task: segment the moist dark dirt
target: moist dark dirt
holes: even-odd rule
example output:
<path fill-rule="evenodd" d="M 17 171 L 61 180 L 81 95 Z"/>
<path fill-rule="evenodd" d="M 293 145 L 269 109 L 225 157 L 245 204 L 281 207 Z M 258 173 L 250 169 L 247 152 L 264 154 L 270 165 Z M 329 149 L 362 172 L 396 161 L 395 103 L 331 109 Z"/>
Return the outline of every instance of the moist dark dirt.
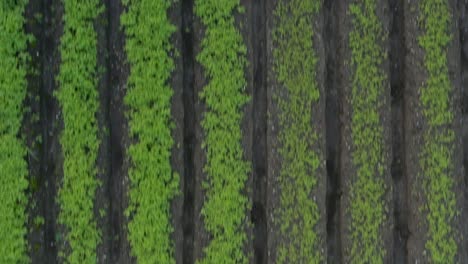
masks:
<path fill-rule="evenodd" d="M 110 201 L 109 190 L 110 185 L 109 182 L 111 174 L 111 163 L 110 140 L 109 128 L 110 126 L 109 110 L 110 96 L 109 81 L 108 49 L 108 20 L 109 16 L 108 12 L 109 8 L 106 5 L 108 1 L 103 0 L 100 4 L 106 7 L 104 12 L 99 15 L 94 23 L 94 27 L 97 34 L 97 65 L 96 69 L 98 81 L 99 103 L 99 108 L 96 115 L 98 127 L 98 139 L 100 143 L 98 151 L 97 165 L 97 173 L 96 177 L 100 184 L 96 190 L 94 204 L 94 217 L 97 222 L 97 227 L 101 234 L 101 242 L 97 248 L 97 253 L 98 263 L 107 263 L 111 260 L 110 247 L 112 239 L 109 210 Z"/>
<path fill-rule="evenodd" d="M 326 136 L 326 159 L 327 181 L 326 206 L 327 220 L 326 226 L 327 258 L 327 263 L 341 263 L 341 253 L 339 213 L 341 196 L 340 161 L 340 141 L 341 137 L 340 122 L 339 85 L 338 87 L 337 55 L 336 50 L 338 37 L 337 34 L 338 20 L 336 15 L 337 9 L 337 1 L 331 0 L 325 2 L 323 7 L 324 25 L 324 29 L 323 34 L 325 43 L 326 69 L 326 82 L 325 93 L 326 97 L 325 108 Z"/>
<path fill-rule="evenodd" d="M 126 154 L 130 141 L 128 133 L 128 123 L 125 117 L 125 107 L 123 102 L 126 91 L 126 84 L 129 73 L 129 66 L 126 61 L 126 57 L 124 49 L 125 42 L 124 33 L 121 28 L 120 21 L 120 15 L 124 12 L 124 8 L 119 0 L 108 0 L 106 3 L 108 17 L 107 26 L 107 71 L 109 86 L 108 105 L 109 125 L 108 129 L 110 146 L 109 148 L 110 156 L 109 183 L 108 191 L 109 203 L 109 209 L 107 213 L 109 220 L 110 229 L 108 238 L 103 238 L 110 241 L 109 258 L 111 263 L 132 263 L 135 261 L 130 254 L 130 247 L 127 237 L 127 229 L 128 219 L 124 216 L 124 212 L 128 205 L 128 199 L 127 195 L 128 187 L 128 171 L 130 162 Z"/>
<path fill-rule="evenodd" d="M 393 215 L 394 219 L 393 238 L 393 258 L 395 263 L 406 263 L 407 257 L 407 241 L 409 234 L 408 226 L 407 181 L 404 172 L 405 153 L 404 148 L 404 101 L 403 97 L 405 68 L 404 59 L 405 54 L 403 32 L 404 25 L 403 6 L 403 0 L 389 0 L 389 8 L 392 13 L 390 25 L 390 49 L 389 53 L 390 65 L 391 110 L 392 116 L 392 146 L 393 152 L 391 168 L 391 173 L 393 181 Z"/>
<path fill-rule="evenodd" d="M 183 177 L 183 192 L 184 196 L 183 205 L 183 217 L 182 221 L 183 227 L 183 245 L 182 252 L 184 264 L 188 264 L 193 263 L 194 227 L 194 189 L 195 185 L 194 172 L 194 150 L 196 137 L 194 132 L 195 124 L 195 106 L 196 96 L 194 93 L 194 53 L 193 43 L 194 39 L 193 24 L 193 0 L 183 0 L 181 4 L 181 18 L 182 20 L 180 30 L 182 38 L 182 49 L 181 53 L 183 66 L 183 109 L 184 113 L 183 120 L 183 157 L 184 161 L 183 174 L 179 174 Z"/>
<path fill-rule="evenodd" d="M 174 141 L 174 145 L 171 154 L 171 162 L 173 171 L 180 176 L 179 183 L 179 195 L 171 202 L 171 219 L 174 230 L 172 234 L 172 240 L 174 244 L 174 255 L 177 264 L 182 264 L 184 257 L 184 229 L 185 225 L 184 218 L 184 211 L 185 191 L 185 169 L 186 161 L 185 157 L 186 149 L 184 145 L 184 139 L 186 131 L 185 122 L 185 116 L 186 112 L 184 107 L 185 93 L 185 76 L 184 72 L 185 66 L 183 57 L 183 48 L 185 44 L 184 39 L 182 34 L 183 30 L 183 18 L 181 14 L 183 2 L 179 1 L 173 4 L 168 12 L 171 22 L 178 29 L 173 35 L 171 41 L 174 48 L 170 55 L 174 60 L 175 67 L 169 84 L 173 91 L 171 106 L 172 121 L 174 125 L 172 132 L 172 137 Z M 192 217 L 187 219 L 194 219 Z"/>
<path fill-rule="evenodd" d="M 31 58 L 31 68 L 38 72 L 28 77 L 29 88 L 26 105 L 31 111 L 25 117 L 24 126 L 29 152 L 27 157 L 30 174 L 30 187 L 29 192 L 30 204 L 28 210 L 30 214 L 28 228 L 30 232 L 28 236 L 29 254 L 33 263 L 57 263 L 57 244 L 62 236 L 58 230 L 56 221 L 58 214 L 58 206 L 55 201 L 59 179 L 62 177 L 62 160 L 58 135 L 61 130 L 61 118 L 58 104 L 53 95 L 56 85 L 55 78 L 59 69 L 58 45 L 62 30 L 61 24 L 62 10 L 58 0 L 44 0 L 40 1 L 31 1 L 28 5 L 25 12 L 27 33 L 31 34 L 36 39 L 28 46 Z"/>
<path fill-rule="evenodd" d="M 42 58 L 40 54 L 42 51 L 42 34 L 44 19 L 42 6 L 42 2 L 38 1 L 33 1 L 28 4 L 25 13 L 25 21 L 26 19 L 25 31 L 29 34 L 33 35 L 35 39 L 28 46 L 28 50 L 31 61 L 28 77 L 28 89 L 26 98 L 24 104 L 27 111 L 24 117 L 22 130 L 28 150 L 27 158 L 29 173 L 29 187 L 28 191 L 30 203 L 27 209 L 29 233 L 28 235 L 29 255 L 33 262 L 43 262 L 47 260 L 44 241 L 45 224 L 45 220 L 42 214 L 43 210 L 43 205 L 41 202 L 41 192 L 44 179 L 41 173 L 42 130 L 42 126 L 40 118 L 41 106 L 40 96 L 42 87 Z"/>
<path fill-rule="evenodd" d="M 266 241 L 268 241 L 267 232 L 266 206 L 267 200 L 267 153 L 266 149 L 267 143 L 267 83 L 266 79 L 267 75 L 266 54 L 266 0 L 251 1 L 251 14 L 250 23 L 251 33 L 250 37 L 252 44 L 252 68 L 253 79 L 252 110 L 253 137 L 252 150 L 252 158 L 253 178 L 251 219 L 253 227 L 253 247 L 254 259 L 253 263 L 258 264 L 267 264 L 267 246 Z"/>

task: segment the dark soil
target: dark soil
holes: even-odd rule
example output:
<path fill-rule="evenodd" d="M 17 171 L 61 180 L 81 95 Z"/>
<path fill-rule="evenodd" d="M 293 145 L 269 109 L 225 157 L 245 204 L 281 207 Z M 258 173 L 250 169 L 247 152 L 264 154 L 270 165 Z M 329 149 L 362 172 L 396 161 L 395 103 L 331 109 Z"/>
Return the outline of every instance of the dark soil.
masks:
<path fill-rule="evenodd" d="M 266 58 L 266 0 L 259 0 L 251 3 L 251 33 L 250 37 L 252 41 L 252 59 L 253 81 L 252 109 L 253 131 L 252 156 L 253 178 L 253 195 L 252 202 L 251 217 L 253 228 L 253 239 L 254 263 L 259 264 L 267 264 L 267 246 L 265 242 L 268 241 L 267 232 L 266 206 L 267 200 L 267 153 L 266 149 L 267 143 L 267 88 L 266 75 L 267 69 L 265 64 Z"/>
<path fill-rule="evenodd" d="M 194 224 L 195 215 L 194 214 L 194 189 L 195 185 L 194 172 L 194 150 L 196 137 L 194 129 L 195 125 L 195 106 L 196 96 L 194 93 L 194 56 L 193 41 L 194 37 L 193 26 L 193 0 L 183 0 L 181 4 L 181 14 L 182 22 L 180 30 L 182 37 L 182 49 L 181 53 L 183 65 L 183 110 L 184 108 L 183 127 L 184 172 L 180 174 L 183 178 L 184 186 L 183 191 L 184 195 L 183 208 L 183 248 L 182 252 L 184 264 L 188 264 L 193 263 Z"/>
<path fill-rule="evenodd" d="M 29 77 L 29 97 L 25 102 L 32 112 L 25 117 L 26 136 L 30 149 L 28 160 L 30 174 L 30 197 L 31 201 L 29 210 L 30 214 L 29 224 L 31 232 L 28 237 L 30 258 L 33 263 L 57 263 L 57 244 L 60 238 L 57 228 L 56 219 L 58 215 L 58 206 L 55 202 L 58 184 L 58 180 L 62 177 L 62 158 L 60 152 L 59 135 L 61 124 L 59 106 L 53 95 L 56 84 L 55 77 L 58 72 L 59 63 L 58 48 L 61 31 L 61 18 L 62 12 L 58 0 L 31 1 L 25 13 L 27 23 L 26 28 L 27 32 L 33 35 L 35 39 L 29 50 L 32 61 L 32 65 L 39 74 Z M 43 224 L 37 224 L 37 220 L 43 218 Z"/>
<path fill-rule="evenodd" d="M 326 158 L 327 180 L 326 209 L 327 215 L 327 223 L 326 227 L 327 233 L 327 263 L 341 263 L 341 250 L 339 214 L 341 195 L 340 160 L 340 147 L 341 141 L 340 118 L 339 89 L 337 65 L 337 55 L 336 51 L 338 38 L 337 34 L 338 30 L 337 1 L 331 0 L 325 2 L 324 9 L 324 34 L 326 57 L 326 87 L 325 91 L 326 95 L 325 115 L 326 129 Z"/>
<path fill-rule="evenodd" d="M 395 263 L 406 263 L 407 257 L 407 240 L 409 235 L 408 226 L 407 183 L 407 179 L 404 175 L 405 149 L 404 148 L 404 109 L 403 100 L 405 67 L 404 62 L 405 51 L 404 46 L 403 25 L 404 21 L 403 12 L 403 0 L 390 0 L 389 5 L 391 13 L 392 11 L 390 37 L 390 77 L 391 97 L 392 119 L 392 142 L 393 154 L 391 168 L 391 173 L 393 181 L 393 197 L 394 219 L 393 242 L 393 258 Z"/>
<path fill-rule="evenodd" d="M 110 188 L 111 166 L 110 135 L 109 131 L 110 123 L 110 114 L 109 109 L 111 88 L 109 90 L 110 76 L 108 72 L 109 67 L 108 54 L 109 41 L 108 36 L 108 20 L 109 16 L 108 11 L 110 10 L 106 5 L 108 1 L 103 0 L 101 4 L 106 7 L 105 11 L 99 15 L 94 24 L 94 27 L 97 33 L 97 76 L 99 81 L 98 85 L 99 97 L 99 109 L 97 114 L 98 128 L 98 138 L 100 142 L 97 164 L 98 171 L 97 178 L 100 184 L 96 190 L 94 205 L 94 214 L 97 221 L 97 226 L 101 233 L 101 242 L 97 249 L 98 263 L 107 263 L 111 260 L 110 247 L 112 243 L 112 231 L 110 223 L 111 220 L 109 212 L 110 204 Z"/>
<path fill-rule="evenodd" d="M 123 100 L 125 93 L 126 83 L 129 72 L 129 67 L 127 64 L 124 49 L 124 34 L 121 29 L 120 24 L 120 15 L 123 11 L 123 7 L 119 0 L 105 0 L 107 17 L 106 30 L 107 35 L 106 46 L 106 53 L 107 65 L 106 72 L 108 84 L 107 90 L 107 98 L 108 132 L 107 139 L 109 143 L 108 153 L 109 157 L 108 184 L 107 195 L 109 203 L 109 209 L 105 212 L 108 219 L 108 237 L 103 237 L 109 242 L 109 254 L 108 258 L 110 263 L 130 263 L 131 261 L 129 244 L 126 238 L 126 228 L 127 220 L 124 216 L 124 211 L 127 206 L 126 192 L 128 187 L 128 181 L 127 174 L 129 165 L 129 161 L 125 157 L 126 149 L 129 145 L 128 130 L 128 126 L 127 121 L 124 115 L 125 110 Z"/>
<path fill-rule="evenodd" d="M 190 76 L 187 77 L 184 72 L 186 68 L 183 50 L 186 44 L 183 35 L 184 30 L 183 17 L 181 13 L 183 3 L 180 1 L 174 3 L 169 11 L 169 17 L 172 23 L 179 29 L 173 35 L 171 42 L 174 47 L 172 54 L 175 66 L 169 85 L 173 88 L 172 104 L 171 105 L 172 120 L 175 127 L 172 132 L 172 136 L 174 140 L 174 146 L 171 155 L 171 162 L 174 172 L 180 174 L 179 189 L 181 193 L 172 201 L 171 212 L 172 224 L 174 231 L 171 238 L 174 243 L 174 252 L 176 263 L 182 264 L 184 259 L 184 248 L 186 244 L 184 241 L 185 235 L 184 227 L 186 227 L 185 218 L 185 208 L 190 209 L 185 206 L 184 201 L 188 201 L 185 197 L 186 184 L 184 178 L 186 163 L 187 149 L 184 144 L 187 131 L 186 123 L 185 96 L 187 80 Z M 180 55 L 176 55 L 176 51 L 179 52 Z M 193 216 L 186 218 L 193 219 Z"/>

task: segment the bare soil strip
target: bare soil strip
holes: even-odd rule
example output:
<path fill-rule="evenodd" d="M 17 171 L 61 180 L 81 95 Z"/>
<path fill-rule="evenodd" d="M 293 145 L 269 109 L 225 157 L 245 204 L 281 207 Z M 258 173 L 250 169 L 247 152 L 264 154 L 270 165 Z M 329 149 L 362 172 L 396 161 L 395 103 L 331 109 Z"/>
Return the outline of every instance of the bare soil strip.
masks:
<path fill-rule="evenodd" d="M 404 21 L 403 12 L 403 0 L 389 0 L 389 6 L 391 13 L 392 11 L 390 37 L 390 52 L 389 52 L 391 97 L 392 119 L 392 145 L 393 153 L 391 169 L 391 173 L 393 181 L 393 205 L 394 211 L 393 215 L 394 219 L 393 242 L 393 258 L 396 263 L 406 263 L 407 255 L 407 240 L 409 235 L 408 226 L 408 220 L 407 179 L 404 174 L 405 151 L 404 150 L 404 119 L 405 115 L 404 111 L 404 97 L 403 99 L 405 69 L 404 61 L 405 51 L 404 47 L 403 28 Z"/>
<path fill-rule="evenodd" d="M 171 42 L 178 54 L 171 54 L 175 65 L 170 82 L 170 86 L 173 90 L 171 109 L 172 121 L 175 126 L 172 132 L 172 137 L 174 141 L 174 145 L 171 154 L 171 163 L 174 172 L 180 174 L 179 189 L 179 195 L 176 196 L 171 203 L 171 220 L 173 228 L 173 232 L 171 236 L 174 247 L 174 257 L 177 264 L 182 264 L 184 255 L 184 211 L 185 191 L 185 155 L 186 149 L 184 145 L 184 139 L 186 131 L 185 122 L 185 116 L 186 112 L 185 107 L 185 67 L 183 55 L 184 40 L 182 35 L 184 31 L 182 11 L 182 1 L 175 1 L 172 5 L 168 12 L 171 23 L 176 26 L 177 30 L 172 34 Z M 193 217 L 186 219 L 190 221 Z"/>
<path fill-rule="evenodd" d="M 42 86 L 42 58 L 40 54 L 42 50 L 44 15 L 43 17 L 42 1 L 30 1 L 25 11 L 25 17 L 26 23 L 25 27 L 27 34 L 31 34 L 36 39 L 28 46 L 29 55 L 31 59 L 31 69 L 37 71 L 37 73 L 28 75 L 28 93 L 24 105 L 25 108 L 29 108 L 30 111 L 25 113 L 22 129 L 26 139 L 26 144 L 29 149 L 27 157 L 29 172 L 29 202 L 27 214 L 29 215 L 28 222 L 28 237 L 29 257 L 33 263 L 45 263 L 47 259 L 44 240 L 45 219 L 42 213 L 44 209 L 41 200 L 44 179 L 41 170 L 42 136 L 42 123 L 40 117 L 41 104 L 40 97 Z"/>
<path fill-rule="evenodd" d="M 39 48 L 40 64 L 40 75 L 42 82 L 40 83 L 39 96 L 40 105 L 39 109 L 40 131 L 41 144 L 38 157 L 40 161 L 38 187 L 37 193 L 32 197 L 38 197 L 37 205 L 39 209 L 38 215 L 44 217 L 44 223 L 41 228 L 40 234 L 42 237 L 40 247 L 32 247 L 33 251 L 31 257 L 33 261 L 37 260 L 46 263 L 57 263 L 57 244 L 62 237 L 57 225 L 56 220 L 59 208 L 55 201 L 58 187 L 58 180 L 63 176 L 62 163 L 62 159 L 58 134 L 60 133 L 62 125 L 59 106 L 53 94 L 56 87 L 55 77 L 58 73 L 59 61 L 58 47 L 62 29 L 61 19 L 63 10 L 59 0 L 44 0 L 38 3 L 38 10 L 34 10 L 41 21 L 41 29 L 35 37 Z"/>
<path fill-rule="evenodd" d="M 341 197 L 340 166 L 340 146 L 341 142 L 340 117 L 341 113 L 340 104 L 340 93 L 337 68 L 338 58 L 336 51 L 338 37 L 337 32 L 338 28 L 337 5 L 337 1 L 332 0 L 325 1 L 323 10 L 324 18 L 324 42 L 326 61 L 326 85 L 325 89 L 326 97 L 325 115 L 326 119 L 326 153 L 327 185 L 326 204 L 327 224 L 326 228 L 327 236 L 327 263 L 341 263 L 340 219 L 339 214 Z"/>
<path fill-rule="evenodd" d="M 460 13 L 459 22 L 460 27 L 459 28 L 460 49 L 461 67 L 461 74 L 462 102 L 461 101 L 462 108 L 461 110 L 462 114 L 461 121 L 463 125 L 462 129 L 463 155 L 463 163 L 465 171 L 464 180 L 465 188 L 464 193 L 465 197 L 464 208 L 465 212 L 468 212 L 468 5 L 464 1 L 460 1 L 459 6 Z M 463 231 L 465 235 L 468 234 L 468 225 L 465 224 Z"/>
<path fill-rule="evenodd" d="M 109 31 L 108 23 L 109 15 L 108 0 L 102 0 L 101 5 L 106 9 L 98 17 L 94 23 L 94 27 L 97 33 L 97 67 L 98 73 L 99 109 L 97 114 L 98 128 L 98 137 L 100 142 L 97 163 L 97 178 L 100 184 L 96 190 L 94 205 L 94 215 L 97 222 L 97 227 L 101 234 L 101 242 L 97 248 L 97 253 L 98 263 L 108 263 L 111 256 L 110 252 L 112 243 L 112 238 L 109 209 L 110 205 L 110 195 L 109 183 L 111 175 L 111 151 L 109 130 L 110 124 L 110 116 L 109 107 L 111 90 L 108 69 L 109 71 L 108 50 L 109 45 L 108 40 Z"/>
<path fill-rule="evenodd" d="M 113 263 L 132 263 L 132 259 L 130 256 L 130 248 L 127 238 L 127 219 L 123 215 L 128 203 L 127 199 L 128 181 L 127 177 L 129 162 L 126 156 L 126 150 L 130 144 L 128 136 L 128 125 L 124 113 L 125 108 L 123 101 L 127 79 L 129 72 L 129 65 L 126 64 L 126 57 L 124 49 L 124 34 L 121 29 L 120 20 L 120 16 L 123 12 L 123 8 L 120 0 L 107 0 L 106 10 L 108 15 L 107 40 L 108 64 L 107 68 L 109 97 L 108 99 L 109 127 L 108 131 L 110 144 L 109 148 L 110 154 L 110 166 L 108 186 L 109 208 L 107 212 L 109 219 L 110 246 L 108 260 Z"/>
<path fill-rule="evenodd" d="M 265 242 L 267 241 L 267 221 L 266 217 L 267 189 L 267 153 L 266 149 L 267 143 L 267 102 L 266 98 L 267 92 L 266 80 L 267 76 L 266 52 L 266 31 L 265 0 L 252 1 L 251 20 L 251 33 L 250 37 L 252 42 L 252 59 L 253 81 L 252 109 L 253 131 L 252 157 L 253 175 L 253 196 L 251 214 L 251 218 L 253 226 L 254 263 L 259 264 L 267 264 L 267 247 Z"/>
<path fill-rule="evenodd" d="M 194 92 L 194 53 L 193 42 L 194 38 L 193 17 L 193 0 L 183 0 L 181 4 L 181 18 L 182 20 L 180 29 L 182 37 L 182 48 L 181 53 L 183 64 L 183 108 L 184 112 L 183 121 L 183 154 L 184 163 L 183 182 L 183 192 L 184 196 L 183 205 L 183 263 L 188 264 L 193 263 L 194 223 L 194 191 L 195 187 L 194 170 L 194 148 L 196 144 L 195 129 L 195 103 L 197 96 Z"/>

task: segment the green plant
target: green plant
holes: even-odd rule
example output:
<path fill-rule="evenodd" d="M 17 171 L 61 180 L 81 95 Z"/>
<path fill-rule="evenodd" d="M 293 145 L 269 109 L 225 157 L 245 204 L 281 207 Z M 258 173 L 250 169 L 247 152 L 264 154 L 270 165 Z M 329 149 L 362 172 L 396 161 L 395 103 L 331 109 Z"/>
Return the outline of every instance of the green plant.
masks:
<path fill-rule="evenodd" d="M 246 181 L 251 170 L 249 163 L 243 159 L 242 140 L 240 124 L 242 117 L 242 108 L 250 99 L 244 92 L 246 84 L 244 73 L 246 66 L 246 48 L 241 35 L 235 26 L 233 11 L 243 11 L 238 0 L 196 0 L 195 12 L 205 27 L 205 35 L 202 41 L 201 50 L 197 57 L 205 71 L 205 75 L 209 81 L 200 95 L 206 104 L 207 111 L 202 122 L 205 135 L 203 147 L 206 151 L 207 162 L 203 170 L 207 175 L 207 179 L 203 186 L 206 191 L 206 199 L 202 209 L 206 231 L 210 233 L 212 238 L 209 244 L 204 250 L 205 257 L 197 263 L 247 263 L 247 259 L 242 250 L 247 238 L 245 230 L 246 224 L 246 211 L 250 205 L 248 199 L 243 193 Z"/>
<path fill-rule="evenodd" d="M 386 252 L 383 247 L 381 232 L 385 222 L 385 211 L 384 194 L 388 188 L 384 182 L 385 151 L 384 147 L 383 132 L 379 110 L 384 111 L 382 99 L 386 88 L 386 77 L 381 67 L 385 55 L 380 42 L 386 38 L 379 18 L 376 13 L 377 4 L 375 0 L 367 0 L 365 1 L 354 1 L 350 4 L 349 8 L 352 19 L 353 28 L 349 35 L 349 42 L 351 50 L 351 60 L 353 68 L 351 99 L 352 112 L 351 121 L 351 128 L 353 149 L 351 154 L 353 164 L 356 169 L 356 174 L 348 176 L 352 179 L 350 191 L 350 208 L 351 222 L 349 226 L 351 243 L 350 260 L 355 263 L 383 263 Z"/>
<path fill-rule="evenodd" d="M 428 127 L 424 132 L 424 143 L 420 156 L 420 163 L 422 170 L 421 176 L 423 179 L 425 195 L 428 203 L 426 208 L 428 225 L 428 239 L 426 246 L 434 263 L 454 263 L 457 250 L 457 245 L 454 239 L 454 230 L 451 225 L 458 211 L 455 194 L 452 190 L 454 186 L 453 176 L 454 168 L 452 161 L 454 154 L 454 144 L 455 134 L 452 128 L 453 116 L 451 97 L 452 87 L 450 83 L 447 62 L 447 48 L 452 38 L 449 33 L 449 29 L 451 18 L 448 1 L 424 0 L 420 2 L 420 17 L 425 33 L 419 37 L 419 43 L 425 52 L 424 64 L 429 78 L 421 89 L 420 98 L 423 114 Z"/>
<path fill-rule="evenodd" d="M 275 47 L 273 52 L 274 58 L 274 69 L 277 75 L 277 79 L 286 91 L 284 96 L 278 92 L 275 96 L 280 110 L 280 131 L 279 138 L 281 145 L 279 152 L 283 160 L 279 180 L 281 190 L 280 207 L 277 211 L 281 234 L 284 238 L 278 247 L 277 263 L 322 263 L 325 259 L 319 248 L 321 242 L 316 231 L 316 225 L 321 217 L 316 201 L 312 198 L 312 194 L 317 185 L 317 174 L 323 160 L 322 152 L 316 150 L 321 135 L 317 133 L 312 121 L 312 108 L 319 101 L 320 94 L 316 81 L 316 67 L 317 61 L 312 40 L 314 35 L 314 21 L 321 7 L 321 0 L 296 0 L 288 1 L 280 0 L 275 10 L 276 24 L 273 36 Z"/>
<path fill-rule="evenodd" d="M 25 225 L 27 218 L 25 211 L 28 200 L 25 191 L 28 186 L 27 174 L 28 170 L 25 158 L 27 151 L 26 147 L 19 134 L 24 113 L 23 102 L 26 96 L 27 84 L 26 80 L 28 56 L 26 51 L 29 37 L 24 32 L 25 21 L 23 15 L 28 0 L 18 1 L 1 1 L 0 6 L 0 111 L 0 201 L 0 263 L 27 263 L 28 259 L 26 251 L 26 239 L 27 229 Z"/>
<path fill-rule="evenodd" d="M 99 0 L 85 0 L 81 1 L 69 0 L 64 0 L 64 13 L 63 17 L 64 27 L 64 32 L 61 38 L 60 50 L 61 60 L 60 71 L 57 79 L 59 88 L 55 94 L 61 107 L 64 125 L 60 138 L 64 161 L 63 166 L 63 179 L 58 194 L 58 200 L 60 207 L 58 222 L 66 228 L 66 233 L 64 237 L 71 251 L 60 252 L 67 263 L 97 263 L 96 248 L 100 241 L 100 237 L 93 211 L 95 192 L 98 185 L 96 163 L 99 145 L 96 115 L 98 110 L 97 71 L 97 42 L 96 33 L 93 27 L 93 23 L 102 10 Z"/>
<path fill-rule="evenodd" d="M 174 254 L 174 244 L 171 238 L 173 228 L 171 224 L 170 206 L 172 200 L 179 192 L 179 175 L 172 170 L 171 163 L 171 151 L 174 145 L 171 131 L 174 126 L 171 119 L 171 100 L 173 92 L 171 88 L 167 83 L 174 68 L 174 63 L 170 53 L 174 50 L 171 43 L 171 37 L 176 28 L 170 23 L 167 12 L 173 2 L 172 0 L 127 0 L 123 2 L 129 10 L 120 17 L 126 33 L 126 47 L 127 57 L 130 64 L 130 75 L 128 79 L 129 88 L 125 97 L 125 102 L 129 109 L 129 117 L 130 135 L 135 139 L 135 143 L 131 145 L 128 152 L 131 158 L 132 166 L 129 171 L 130 185 L 129 197 L 130 201 L 129 207 L 126 212 L 130 217 L 128 237 L 132 248 L 132 253 L 137 259 L 139 263 L 175 263 Z"/>

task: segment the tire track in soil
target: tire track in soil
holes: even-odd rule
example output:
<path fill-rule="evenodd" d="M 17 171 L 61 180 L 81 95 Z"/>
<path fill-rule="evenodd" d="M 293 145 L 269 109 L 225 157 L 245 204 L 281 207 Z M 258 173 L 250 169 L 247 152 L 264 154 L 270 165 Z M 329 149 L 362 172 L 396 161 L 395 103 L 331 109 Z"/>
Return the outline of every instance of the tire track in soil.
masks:
<path fill-rule="evenodd" d="M 465 188 L 464 193 L 465 197 L 464 204 L 464 208 L 465 212 L 468 212 L 468 143 L 468 88 L 466 87 L 468 84 L 468 17 L 467 15 L 468 11 L 467 0 L 459 0 L 458 3 L 458 9 L 460 10 L 459 25 L 460 52 L 461 68 L 461 81 L 462 97 L 461 99 L 462 125 L 463 163 L 465 172 L 464 177 Z M 468 234 L 468 225 L 465 224 L 463 232 L 465 238 Z"/>
<path fill-rule="evenodd" d="M 403 7 L 403 0 L 389 0 L 389 9 L 392 14 L 390 25 L 390 48 L 389 52 L 390 68 L 390 75 L 392 123 L 392 156 L 391 173 L 393 181 L 393 204 L 394 210 L 393 249 L 393 259 L 395 263 L 406 263 L 407 255 L 407 240 L 409 235 L 407 215 L 408 217 L 407 192 L 407 178 L 404 172 L 405 153 L 404 144 L 404 97 L 403 95 L 405 66 L 404 61 L 405 52 L 404 45 L 403 28 L 404 24 Z"/>
<path fill-rule="evenodd" d="M 34 36 L 34 41 L 28 45 L 28 52 L 31 59 L 30 65 L 31 69 L 37 71 L 37 75 L 29 73 L 27 77 L 28 81 L 28 86 L 27 95 L 24 104 L 24 108 L 30 110 L 25 112 L 22 127 L 22 133 L 25 137 L 26 141 L 26 145 L 29 150 L 27 156 L 29 188 L 27 189 L 29 201 L 27 209 L 28 221 L 26 225 L 28 229 L 27 240 L 27 244 L 29 248 L 29 256 L 32 263 L 44 263 L 46 260 L 46 254 L 44 244 L 44 223 L 40 224 L 36 222 L 39 219 L 44 219 L 41 213 L 44 210 L 40 199 L 42 184 L 40 156 L 42 148 L 41 139 L 42 141 L 40 113 L 40 95 L 42 87 L 42 58 L 40 55 L 42 51 L 41 46 L 44 22 L 42 3 L 41 1 L 29 1 L 24 14 L 26 23 L 25 26 L 25 32 Z"/>
<path fill-rule="evenodd" d="M 325 111 L 326 119 L 326 161 L 327 179 L 326 210 L 327 220 L 326 224 L 327 240 L 327 263 L 340 263 L 341 259 L 340 222 L 339 213 L 341 196 L 340 167 L 340 141 L 341 135 L 340 124 L 339 93 L 338 88 L 337 57 L 336 49 L 337 47 L 337 27 L 336 4 L 334 0 L 325 1 L 323 8 L 324 20 L 324 32 L 326 67 L 325 93 L 326 93 Z"/>
<path fill-rule="evenodd" d="M 184 186 L 183 191 L 184 195 L 183 206 L 183 264 L 189 264 L 194 263 L 194 256 L 193 251 L 195 219 L 194 210 L 195 175 L 194 168 L 194 149 L 196 145 L 195 126 L 196 128 L 195 107 L 196 95 L 194 91 L 194 45 L 193 10 L 194 0 L 183 0 L 181 6 L 181 11 L 182 21 L 180 30 L 182 35 L 182 49 L 181 54 L 183 62 L 183 105 L 184 109 L 183 132 L 183 147 L 184 171 L 183 176 Z"/>
<path fill-rule="evenodd" d="M 58 48 L 63 26 L 61 22 L 63 12 L 63 8 L 59 0 L 44 0 L 40 2 L 40 10 L 36 10 L 42 14 L 42 26 L 39 34 L 36 40 L 39 46 L 39 53 L 41 64 L 41 80 L 39 92 L 39 117 L 41 129 L 40 135 L 42 142 L 39 154 L 40 158 L 38 187 L 37 196 L 32 196 L 37 199 L 38 213 L 45 218 L 41 233 L 41 246 L 36 253 L 31 254 L 32 261 L 36 261 L 47 263 L 57 263 L 58 258 L 57 241 L 55 240 L 61 238 L 60 230 L 56 221 L 58 215 L 59 209 L 58 205 L 55 201 L 57 193 L 58 181 L 63 176 L 61 148 L 58 136 L 63 126 L 59 105 L 53 94 L 56 87 L 55 77 L 58 73 L 60 57 L 59 58 Z"/>
<path fill-rule="evenodd" d="M 124 212 L 128 204 L 127 194 L 128 186 L 128 174 L 129 162 L 126 156 L 126 150 L 130 144 L 128 136 L 128 124 L 124 113 L 125 109 L 123 100 L 125 95 L 126 82 L 129 74 L 129 66 L 126 62 L 126 57 L 124 48 L 125 38 L 124 33 L 120 27 L 120 16 L 124 9 L 120 0 L 106 0 L 106 6 L 108 17 L 107 42 L 108 62 L 107 60 L 108 87 L 109 93 L 107 107 L 108 107 L 110 154 L 110 165 L 108 186 L 109 208 L 107 213 L 109 220 L 109 237 L 106 239 L 110 242 L 109 255 L 110 262 L 115 263 L 134 263 L 134 259 L 130 255 L 130 247 L 127 237 L 127 222 Z"/>
<path fill-rule="evenodd" d="M 267 179 L 267 152 L 266 148 L 267 124 L 267 120 L 266 73 L 266 13 L 265 0 L 252 1 L 251 26 L 252 57 L 253 83 L 252 110 L 253 130 L 252 157 L 253 173 L 253 202 L 251 212 L 251 219 L 253 226 L 253 237 L 254 263 L 259 264 L 266 264 L 267 258 L 266 252 L 267 230 L 266 207 L 267 199 L 266 195 Z"/>

